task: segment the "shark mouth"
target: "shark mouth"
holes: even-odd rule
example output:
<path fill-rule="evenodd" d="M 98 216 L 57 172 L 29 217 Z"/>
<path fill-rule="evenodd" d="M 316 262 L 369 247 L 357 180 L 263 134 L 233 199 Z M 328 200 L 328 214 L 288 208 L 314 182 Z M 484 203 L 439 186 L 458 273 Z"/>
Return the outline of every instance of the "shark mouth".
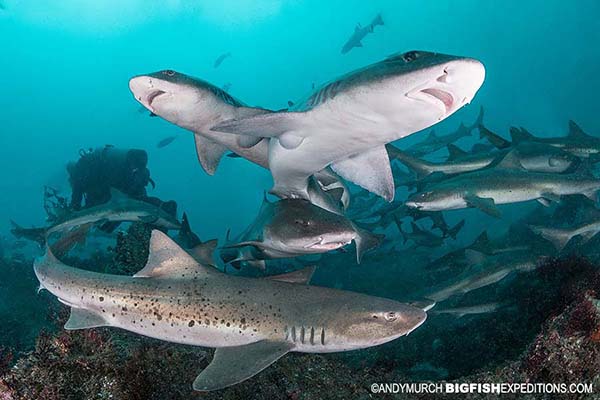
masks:
<path fill-rule="evenodd" d="M 449 113 L 454 101 L 452 94 L 443 90 L 434 88 L 427 88 L 420 90 L 420 92 L 432 97 L 443 104 L 445 109 L 446 113 Z"/>
<path fill-rule="evenodd" d="M 350 243 L 352 241 L 337 241 L 325 242 L 323 237 L 319 237 L 316 241 L 312 243 L 305 246 L 304 247 L 308 249 L 319 250 L 326 250 L 324 251 L 334 250 L 342 247 Z"/>
<path fill-rule="evenodd" d="M 148 106 L 152 107 L 152 102 L 158 97 L 166 93 L 165 91 L 159 90 L 155 90 L 151 92 L 150 92 L 147 97 L 146 99 Z"/>

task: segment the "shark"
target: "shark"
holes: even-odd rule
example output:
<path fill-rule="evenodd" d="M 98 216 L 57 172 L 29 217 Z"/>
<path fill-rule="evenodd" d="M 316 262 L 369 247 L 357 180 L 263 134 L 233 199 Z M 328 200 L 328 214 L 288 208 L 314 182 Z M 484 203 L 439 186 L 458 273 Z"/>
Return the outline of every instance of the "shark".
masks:
<path fill-rule="evenodd" d="M 344 54 L 348 53 L 351 50 L 356 47 L 363 47 L 362 41 L 368 34 L 372 33 L 375 27 L 379 25 L 384 26 L 384 21 L 379 13 L 372 21 L 370 24 L 363 28 L 360 24 L 357 24 L 353 33 L 341 49 L 341 53 Z"/>
<path fill-rule="evenodd" d="M 518 159 L 519 164 L 526 170 L 537 172 L 562 173 L 577 164 L 578 158 L 572 154 L 561 149 L 547 144 L 532 142 L 522 142 L 513 147 L 494 152 L 487 152 L 483 154 L 469 154 L 451 143 L 447 146 L 449 155 L 447 161 L 440 163 L 436 163 L 420 159 L 396 148 L 392 145 L 387 145 L 388 153 L 393 154 L 395 159 L 403 163 L 416 174 L 417 179 L 422 179 L 434 173 L 442 173 L 446 175 L 452 175 L 479 170 L 492 165 L 496 161 L 501 159 L 510 151 L 514 151 Z"/>
<path fill-rule="evenodd" d="M 532 142 L 545 144 L 559 148 L 576 156 L 582 158 L 588 158 L 600 154 L 600 138 L 588 134 L 575 122 L 569 119 L 568 126 L 568 132 L 567 136 L 542 137 L 535 136 L 523 127 L 511 127 L 510 130 L 511 141 L 505 139 L 486 128 L 480 129 L 480 136 L 486 138 L 495 146 L 500 149 L 507 148 L 522 142 Z"/>
<path fill-rule="evenodd" d="M 206 81 L 171 70 L 163 70 L 158 72 L 132 77 L 129 82 L 130 91 L 138 102 L 152 113 L 184 129 L 193 132 L 198 161 L 205 172 L 210 175 L 214 175 L 224 154 L 229 152 L 269 170 L 269 140 L 265 139 L 246 138 L 214 131 L 213 126 L 226 120 L 272 112 L 259 107 L 250 107 L 220 88 Z M 339 201 L 344 209 L 349 205 L 349 191 L 345 184 L 328 168 L 316 172 L 309 180 L 307 196 L 313 203 L 333 212 L 341 213 Z"/>
<path fill-rule="evenodd" d="M 166 229 L 180 229 L 180 224 L 177 219 L 158 207 L 149 203 L 139 200 L 131 198 L 113 188 L 112 187 L 110 200 L 106 203 L 76 211 L 71 212 L 61 216 L 50 226 L 46 230 L 46 236 L 92 222 L 101 224 L 114 221 L 142 222 L 154 225 Z"/>
<path fill-rule="evenodd" d="M 411 195 L 406 202 L 406 206 L 422 210 L 433 211 L 459 209 L 474 207 L 494 217 L 501 217 L 501 212 L 495 205 L 537 200 L 545 206 L 549 206 L 551 201 L 559 202 L 562 195 L 582 194 L 591 199 L 596 199 L 596 194 L 600 187 L 600 181 L 593 177 L 587 168 L 581 168 L 576 172 L 568 174 L 557 174 L 533 172 L 525 170 L 520 163 L 514 149 L 492 168 L 488 168 L 455 176 L 427 186 L 425 190 Z"/>
<path fill-rule="evenodd" d="M 231 138 L 256 143 L 269 138 L 269 166 L 274 182 L 271 192 L 282 197 L 307 198 L 308 179 L 316 172 L 329 167 L 338 175 L 389 201 L 394 199 L 394 183 L 385 144 L 407 136 L 438 123 L 454 113 L 472 100 L 485 79 L 485 68 L 480 61 L 470 58 L 420 51 L 411 51 L 393 55 L 381 61 L 352 72 L 321 87 L 287 111 L 261 113 L 230 118 L 213 126 L 211 130 L 233 134 Z"/>
<path fill-rule="evenodd" d="M 480 304 L 472 306 L 458 307 L 455 308 L 437 309 L 431 312 L 434 314 L 445 314 L 460 318 L 466 315 L 476 315 L 490 313 L 497 311 L 498 309 L 502 307 L 502 304 L 494 302 L 495 303 L 488 303 Z"/>
<path fill-rule="evenodd" d="M 250 261 L 251 265 L 264 269 L 264 259 L 287 258 L 310 254 L 318 254 L 342 248 L 353 241 L 356 245 L 357 262 L 360 263 L 364 253 L 378 245 L 382 239 L 382 235 L 373 234 L 355 224 L 347 218 L 316 206 L 304 199 L 284 199 L 271 203 L 265 196 L 257 216 L 245 231 L 241 233 L 236 242 L 225 245 L 222 252 L 223 262 L 235 262 Z"/>
<path fill-rule="evenodd" d="M 264 278 L 250 278 L 227 275 L 214 268 L 200 264 L 165 234 L 155 229 L 151 235 L 148 263 L 134 276 L 112 275 L 73 268 L 62 263 L 49 250 L 34 262 L 34 271 L 41 285 L 72 310 L 64 328 L 68 330 L 85 329 L 104 326 L 119 328 L 142 335 L 174 343 L 216 348 L 211 363 L 194 379 L 193 388 L 199 391 L 219 390 L 251 378 L 289 352 L 324 353 L 367 348 L 385 343 L 409 334 L 425 322 L 427 315 L 424 309 L 389 299 L 305 284 L 315 269 L 299 272 L 305 279 L 299 279 L 289 274 Z"/>
<path fill-rule="evenodd" d="M 529 228 L 535 233 L 541 236 L 552 243 L 555 247 L 557 251 L 561 251 L 570 241 L 574 236 L 581 236 L 582 240 L 579 244 L 584 244 L 595 236 L 600 232 L 600 221 L 596 215 L 596 219 L 589 220 L 579 224 L 565 228 L 545 226 L 535 225 L 529 225 Z"/>

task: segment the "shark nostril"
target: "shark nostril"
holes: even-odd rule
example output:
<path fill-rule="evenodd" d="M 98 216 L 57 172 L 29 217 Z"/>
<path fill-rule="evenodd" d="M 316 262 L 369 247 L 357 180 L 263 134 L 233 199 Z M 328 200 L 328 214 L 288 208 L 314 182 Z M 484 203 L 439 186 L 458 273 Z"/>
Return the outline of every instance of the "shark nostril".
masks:
<path fill-rule="evenodd" d="M 451 81 L 446 68 L 443 70 L 443 74 L 436 79 L 438 82 L 445 83 L 450 83 Z"/>

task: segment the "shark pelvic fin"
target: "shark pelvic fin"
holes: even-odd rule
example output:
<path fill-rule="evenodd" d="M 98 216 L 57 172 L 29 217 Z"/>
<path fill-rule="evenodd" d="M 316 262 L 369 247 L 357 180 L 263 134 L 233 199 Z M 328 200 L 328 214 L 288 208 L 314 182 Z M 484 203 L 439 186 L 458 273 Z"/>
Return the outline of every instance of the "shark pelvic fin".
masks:
<path fill-rule="evenodd" d="M 144 268 L 133 276 L 137 278 L 165 278 L 190 279 L 194 277 L 205 277 L 210 273 L 209 269 L 199 264 L 193 257 L 180 247 L 166 234 L 158 230 L 153 230 L 150 239 L 150 246 L 148 260 Z"/>
<path fill-rule="evenodd" d="M 492 198 L 483 198 L 476 196 L 467 196 L 465 198 L 466 204 L 470 207 L 478 208 L 479 209 L 487 214 L 497 218 L 501 218 L 501 211 L 497 208 L 495 203 Z"/>
<path fill-rule="evenodd" d="M 65 325 L 64 324 L 64 329 L 69 330 L 74 330 L 92 328 L 104 326 L 107 326 L 108 324 L 102 317 L 88 310 L 79 308 L 71 307 L 71 313 L 69 318 Z"/>
<path fill-rule="evenodd" d="M 250 344 L 239 346 L 217 348 L 210 364 L 198 375 L 193 384 L 194 390 L 201 391 L 209 391 L 216 390 L 228 387 L 250 378 L 257 374 L 286 354 L 292 349 L 292 344 L 285 342 L 276 342 L 264 340 Z"/>
<path fill-rule="evenodd" d="M 227 152 L 227 148 L 200 135 L 195 133 L 194 136 L 196 151 L 198 159 L 202 167 L 207 174 L 212 175 L 215 173 L 221 158 L 222 158 L 223 154 Z"/>
<path fill-rule="evenodd" d="M 343 178 L 355 183 L 365 189 L 382 197 L 390 203 L 394 198 L 395 190 L 393 176 L 391 170 L 389 159 L 385 146 L 379 146 L 365 152 L 334 163 L 330 166 L 334 171 Z"/>
<path fill-rule="evenodd" d="M 266 279 L 284 282 L 302 284 L 308 284 L 314 273 L 316 269 L 316 266 L 309 266 L 299 270 L 277 275 L 269 276 L 264 279 Z"/>

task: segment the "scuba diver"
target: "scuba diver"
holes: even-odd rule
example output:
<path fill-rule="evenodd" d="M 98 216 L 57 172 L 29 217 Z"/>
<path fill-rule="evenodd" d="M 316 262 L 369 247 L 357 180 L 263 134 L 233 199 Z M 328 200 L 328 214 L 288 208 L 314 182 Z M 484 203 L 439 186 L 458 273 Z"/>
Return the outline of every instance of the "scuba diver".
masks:
<path fill-rule="evenodd" d="M 175 201 L 164 202 L 156 197 L 147 196 L 146 186 L 150 184 L 155 188 L 155 182 L 151 179 L 149 169 L 147 168 L 148 156 L 145 150 L 137 149 L 120 149 L 109 144 L 102 148 L 84 150 L 80 150 L 80 157 L 78 161 L 68 163 L 67 169 L 72 190 L 70 209 L 77 210 L 105 203 L 111 198 L 111 188 L 115 188 L 130 197 L 147 202 L 160 207 L 171 215 L 176 216 L 177 210 L 177 205 Z M 117 225 L 105 228 L 112 231 Z"/>

